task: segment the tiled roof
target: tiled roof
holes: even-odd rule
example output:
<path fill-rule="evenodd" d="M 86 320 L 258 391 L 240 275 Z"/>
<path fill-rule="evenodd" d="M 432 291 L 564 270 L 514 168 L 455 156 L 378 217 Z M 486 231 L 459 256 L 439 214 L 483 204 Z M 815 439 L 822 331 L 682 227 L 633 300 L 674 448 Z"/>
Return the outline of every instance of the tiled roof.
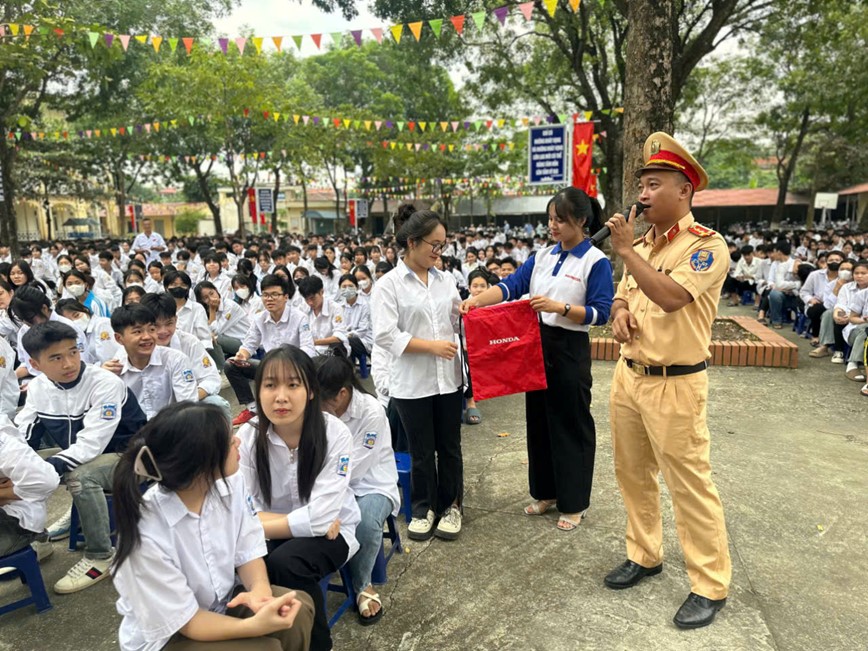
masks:
<path fill-rule="evenodd" d="M 735 207 L 758 206 L 774 206 L 777 201 L 778 190 L 773 188 L 759 188 L 755 189 L 717 189 L 705 190 L 696 194 L 693 200 L 693 207 Z M 787 193 L 786 205 L 803 205 L 809 203 L 808 199 L 789 193 Z"/>
<path fill-rule="evenodd" d="M 861 184 L 839 191 L 838 195 L 852 195 L 857 194 L 868 193 L 868 182 Z"/>

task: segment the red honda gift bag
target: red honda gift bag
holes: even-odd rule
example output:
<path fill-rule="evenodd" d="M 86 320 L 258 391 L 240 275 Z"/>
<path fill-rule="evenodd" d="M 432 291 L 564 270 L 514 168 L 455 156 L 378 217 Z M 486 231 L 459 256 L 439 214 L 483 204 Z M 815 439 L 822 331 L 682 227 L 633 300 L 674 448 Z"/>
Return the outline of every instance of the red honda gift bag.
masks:
<path fill-rule="evenodd" d="M 547 388 L 538 317 L 526 299 L 472 310 L 464 317 L 467 351 L 474 399 L 481 400 Z"/>

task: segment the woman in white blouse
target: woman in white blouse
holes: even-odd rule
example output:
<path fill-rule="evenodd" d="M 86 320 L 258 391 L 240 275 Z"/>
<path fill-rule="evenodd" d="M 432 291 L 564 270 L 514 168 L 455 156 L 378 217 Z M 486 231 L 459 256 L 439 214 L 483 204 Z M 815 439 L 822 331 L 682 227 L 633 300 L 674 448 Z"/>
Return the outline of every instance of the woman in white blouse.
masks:
<path fill-rule="evenodd" d="M 417 211 L 398 230 L 396 241 L 404 251 L 404 257 L 393 271 L 383 276 L 374 287 L 371 303 L 375 343 L 393 355 L 389 390 L 409 439 L 412 462 L 412 520 L 408 530 L 410 539 L 425 540 L 434 534 L 445 539 L 457 539 L 462 525 L 463 461 L 460 440 L 460 427 L 462 404 L 462 375 L 458 355 L 458 322 L 461 299 L 452 276 L 438 270 L 433 266 L 446 243 L 446 228 L 439 216 L 431 211 Z"/>

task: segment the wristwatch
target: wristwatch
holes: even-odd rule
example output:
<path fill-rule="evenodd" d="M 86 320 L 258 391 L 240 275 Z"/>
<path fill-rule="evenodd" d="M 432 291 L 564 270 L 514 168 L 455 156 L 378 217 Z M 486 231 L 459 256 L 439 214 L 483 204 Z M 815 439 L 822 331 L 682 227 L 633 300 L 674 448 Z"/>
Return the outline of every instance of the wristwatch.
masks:
<path fill-rule="evenodd" d="M 571 304 L 567 303 L 566 302 L 563 314 L 564 317 L 566 317 L 569 313 L 571 309 Z"/>

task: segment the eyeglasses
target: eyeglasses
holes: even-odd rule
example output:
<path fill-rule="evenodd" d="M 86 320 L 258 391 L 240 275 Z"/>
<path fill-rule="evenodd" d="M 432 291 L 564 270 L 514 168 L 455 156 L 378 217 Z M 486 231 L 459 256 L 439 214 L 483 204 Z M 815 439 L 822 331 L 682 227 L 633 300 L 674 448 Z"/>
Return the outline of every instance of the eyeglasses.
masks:
<path fill-rule="evenodd" d="M 423 238 L 419 238 L 424 242 L 428 244 L 432 247 L 432 252 L 436 254 L 440 254 L 446 245 L 446 242 L 439 242 L 435 243 L 427 241 Z"/>
<path fill-rule="evenodd" d="M 261 296 L 262 301 L 266 301 L 277 300 L 286 294 L 280 293 L 263 293 Z"/>

